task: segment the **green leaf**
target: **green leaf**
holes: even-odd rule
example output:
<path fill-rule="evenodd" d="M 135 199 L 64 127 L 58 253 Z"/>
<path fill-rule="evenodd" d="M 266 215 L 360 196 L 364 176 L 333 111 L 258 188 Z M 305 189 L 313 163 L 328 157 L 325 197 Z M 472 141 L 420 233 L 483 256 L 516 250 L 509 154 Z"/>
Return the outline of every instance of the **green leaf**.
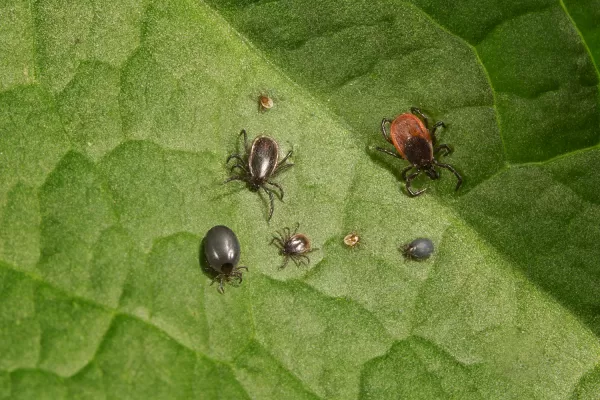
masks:
<path fill-rule="evenodd" d="M 600 395 L 600 191 L 600 96 L 599 92 L 600 8 L 595 1 L 452 2 L 428 0 L 323 1 L 297 0 L 255 2 L 234 0 L 85 2 L 7 0 L 0 9 L 0 161 L 0 399 L 223 398 L 348 399 L 419 398 L 492 399 L 594 399 Z M 378 130 L 381 120 L 407 111 L 412 106 L 420 106 L 432 121 L 446 121 L 439 139 L 455 148 L 447 160 L 466 178 L 463 187 L 454 194 L 455 178 L 446 170 L 437 182 L 421 176 L 414 186 L 429 188 L 422 197 L 408 198 L 399 174 L 406 163 L 376 152 L 373 147 L 386 145 Z M 273 220 L 267 224 L 267 200 L 238 183 L 221 184 L 228 175 L 225 158 L 240 147 L 238 132 L 244 127 L 252 137 L 264 133 L 277 138 L 282 153 L 292 149 L 294 166 L 276 179 L 285 188 L 285 202 L 276 201 Z M 250 267 L 241 286 L 227 285 L 221 296 L 199 265 L 200 241 L 208 229 L 222 223 L 232 228 L 241 240 L 243 265 Z M 282 259 L 268 242 L 275 230 L 298 223 L 315 247 L 309 267 L 278 269 Z M 435 241 L 435 255 L 423 262 L 405 262 L 397 248 L 421 235 Z M 359 249 L 345 248 L 341 238 L 355 229 L 365 242 Z M 274 109 L 258 113 L 257 97 L 267 92 L 274 99 Z"/>

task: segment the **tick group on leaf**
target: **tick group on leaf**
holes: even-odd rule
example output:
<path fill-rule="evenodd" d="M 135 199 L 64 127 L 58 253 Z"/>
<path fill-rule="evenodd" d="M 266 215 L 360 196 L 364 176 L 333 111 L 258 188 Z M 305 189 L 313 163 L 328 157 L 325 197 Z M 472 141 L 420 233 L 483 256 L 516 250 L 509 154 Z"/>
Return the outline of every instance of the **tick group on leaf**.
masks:
<path fill-rule="evenodd" d="M 378 151 L 409 162 L 409 165 L 402 170 L 401 175 L 405 183 L 407 192 L 412 198 L 421 195 L 427 189 L 413 190 L 412 183 L 423 171 L 432 181 L 440 178 L 439 167 L 452 171 L 457 180 L 456 191 L 461 187 L 462 177 L 453 166 L 439 161 L 439 157 L 449 155 L 452 149 L 446 144 L 437 144 L 435 135 L 438 128 L 445 128 L 445 124 L 440 121 L 434 124 L 430 130 L 428 119 L 419 108 L 412 107 L 410 113 L 404 113 L 393 119 L 383 118 L 381 125 L 381 132 L 385 140 L 393 145 L 396 152 L 376 146 Z M 289 161 L 294 151 L 289 150 L 285 156 L 280 158 L 278 142 L 272 137 L 261 135 L 255 137 L 249 144 L 246 130 L 242 129 L 239 135 L 243 137 L 243 152 L 231 154 L 226 161 L 230 168 L 231 176 L 224 182 L 242 181 L 252 193 L 262 191 L 268 196 L 269 202 L 267 222 L 271 221 L 274 211 L 274 197 L 283 202 L 284 191 L 281 185 L 273 180 L 278 174 L 295 165 Z M 224 283 L 234 280 L 242 283 L 242 270 L 249 270 L 244 266 L 238 266 L 241 252 L 240 244 L 234 232 L 226 226 L 218 225 L 208 231 L 204 239 L 204 256 L 214 275 L 212 283 L 219 281 L 218 291 L 224 293 Z M 311 263 L 308 254 L 315 250 L 308 236 L 298 232 L 300 223 L 296 223 L 294 230 L 286 227 L 276 233 L 270 243 L 276 247 L 283 260 L 278 269 L 284 269 L 291 259 L 297 267 Z M 433 242 L 426 238 L 418 238 L 400 247 L 405 259 L 421 261 L 429 258 L 433 252 Z M 360 247 L 363 239 L 355 232 L 351 232 L 343 237 L 343 244 L 352 249 Z M 273 107 L 273 99 L 263 93 L 258 99 L 260 113 L 267 111 Z M 230 165 L 231 160 L 236 162 Z"/>

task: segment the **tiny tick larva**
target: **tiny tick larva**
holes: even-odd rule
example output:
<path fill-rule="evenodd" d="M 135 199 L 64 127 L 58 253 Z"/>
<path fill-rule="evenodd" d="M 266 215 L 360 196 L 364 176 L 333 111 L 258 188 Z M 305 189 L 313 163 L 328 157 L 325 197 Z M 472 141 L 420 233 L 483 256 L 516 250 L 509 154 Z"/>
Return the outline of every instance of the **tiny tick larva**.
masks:
<path fill-rule="evenodd" d="M 362 240 L 360 236 L 355 232 L 352 232 L 345 236 L 343 240 L 344 244 L 350 248 L 357 248 L 361 246 L 362 242 Z"/>
<path fill-rule="evenodd" d="M 259 111 L 264 112 L 265 112 L 273 108 L 274 104 L 273 100 L 270 96 L 265 94 L 261 94 L 258 98 Z"/>

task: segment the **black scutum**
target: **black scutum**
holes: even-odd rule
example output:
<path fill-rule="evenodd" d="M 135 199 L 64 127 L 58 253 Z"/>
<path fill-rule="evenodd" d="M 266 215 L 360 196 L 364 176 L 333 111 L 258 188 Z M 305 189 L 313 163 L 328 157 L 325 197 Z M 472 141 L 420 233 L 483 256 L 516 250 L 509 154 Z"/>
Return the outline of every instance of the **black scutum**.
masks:
<path fill-rule="evenodd" d="M 423 138 L 419 137 L 413 137 L 406 142 L 404 150 L 406 157 L 411 164 L 420 165 L 426 165 L 431 163 L 433 156 L 431 146 L 429 142 Z"/>

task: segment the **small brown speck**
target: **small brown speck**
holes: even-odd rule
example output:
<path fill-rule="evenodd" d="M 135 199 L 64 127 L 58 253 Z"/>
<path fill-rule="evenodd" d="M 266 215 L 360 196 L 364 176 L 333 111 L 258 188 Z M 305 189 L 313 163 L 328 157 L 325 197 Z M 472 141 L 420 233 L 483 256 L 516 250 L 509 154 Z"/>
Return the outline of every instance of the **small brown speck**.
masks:
<path fill-rule="evenodd" d="M 362 244 L 360 236 L 355 232 L 352 232 L 344 237 L 343 241 L 345 245 L 351 248 L 354 248 L 359 246 Z"/>
<path fill-rule="evenodd" d="M 273 107 L 274 103 L 273 104 L 273 99 L 267 95 L 260 95 L 259 98 L 259 105 L 260 111 L 264 112 L 267 111 Z"/>

